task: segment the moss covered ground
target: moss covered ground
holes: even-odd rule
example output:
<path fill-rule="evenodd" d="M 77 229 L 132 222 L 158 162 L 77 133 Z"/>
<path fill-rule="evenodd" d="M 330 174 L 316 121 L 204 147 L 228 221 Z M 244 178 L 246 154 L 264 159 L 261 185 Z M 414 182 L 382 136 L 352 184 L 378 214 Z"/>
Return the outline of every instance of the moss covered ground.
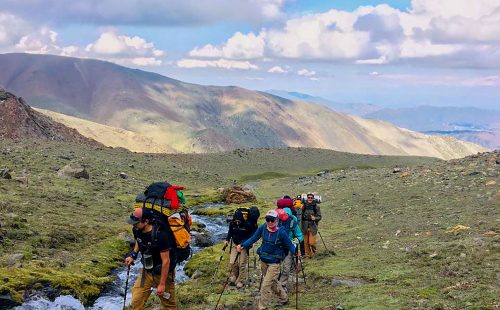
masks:
<path fill-rule="evenodd" d="M 346 309 L 494 309 L 500 307 L 498 279 L 500 262 L 499 236 L 500 229 L 498 164 L 481 157 L 445 162 L 429 158 L 369 156 L 310 149 L 242 150 L 221 154 L 195 155 L 157 155 L 133 153 L 122 149 L 91 149 L 76 145 L 53 142 L 18 142 L 2 140 L 0 144 L 0 169 L 9 168 L 13 177 L 27 176 L 28 184 L 13 180 L 0 179 L 0 275 L 0 294 L 8 294 L 20 301 L 26 292 L 47 285 L 77 296 L 85 303 L 91 303 L 97 296 L 102 286 L 112 280 L 110 270 L 120 264 L 127 249 L 124 236 L 131 230 L 125 222 L 135 195 L 153 181 L 166 180 L 187 187 L 186 194 L 190 206 L 220 201 L 217 188 L 245 182 L 255 187 L 259 206 L 263 212 L 272 206 L 279 196 L 315 191 L 323 196 L 320 230 L 327 247 L 336 251 L 336 256 L 327 255 L 319 238 L 318 242 L 319 256 L 305 262 L 307 286 L 300 285 L 299 309 L 334 309 L 341 305 Z M 227 272 L 227 255 L 225 255 L 214 285 L 209 283 L 221 253 L 221 245 L 217 244 L 195 255 L 185 268 L 189 275 L 199 270 L 197 278 L 177 286 L 178 300 L 184 309 L 203 309 L 215 305 Z M 240 293 L 231 287 L 222 297 L 222 303 L 230 308 L 239 309 L 252 302 L 256 283 Z M 69 163 L 84 165 L 90 173 L 90 179 L 60 179 L 56 175 L 58 169 Z M 224 215 L 235 207 L 231 207 L 209 211 Z M 22 259 L 11 261 L 14 254 L 22 254 Z M 393 167 L 400 167 L 402 171 L 394 174 Z M 294 309 L 293 295 L 288 309 Z M 127 178 L 120 178 L 120 172 L 127 174 Z"/>

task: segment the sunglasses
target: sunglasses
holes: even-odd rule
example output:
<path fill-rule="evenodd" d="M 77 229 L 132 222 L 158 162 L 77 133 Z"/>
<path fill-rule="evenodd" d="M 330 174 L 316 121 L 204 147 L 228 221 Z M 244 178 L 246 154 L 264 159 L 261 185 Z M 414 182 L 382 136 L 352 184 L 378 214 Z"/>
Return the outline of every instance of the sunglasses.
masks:
<path fill-rule="evenodd" d="M 276 218 L 271 216 L 266 216 L 266 219 L 265 217 L 266 222 L 275 222 L 276 220 Z"/>
<path fill-rule="evenodd" d="M 308 196 L 307 199 L 314 199 L 314 197 L 312 196 Z"/>

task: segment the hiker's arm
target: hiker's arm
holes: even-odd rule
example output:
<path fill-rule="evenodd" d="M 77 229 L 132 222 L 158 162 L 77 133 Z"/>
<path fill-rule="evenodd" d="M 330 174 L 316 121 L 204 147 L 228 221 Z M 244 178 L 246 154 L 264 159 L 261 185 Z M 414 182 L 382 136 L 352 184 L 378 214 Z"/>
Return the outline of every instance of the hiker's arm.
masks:
<path fill-rule="evenodd" d="M 226 239 L 224 243 L 225 246 L 227 246 L 227 245 L 230 241 L 232 237 L 232 229 L 233 223 L 231 223 L 230 222 L 229 227 Z"/>
<path fill-rule="evenodd" d="M 167 250 L 166 251 L 160 252 L 161 260 L 162 260 L 161 275 L 159 283 L 157 289 L 157 295 L 160 296 L 165 292 L 165 287 L 169 269 L 170 265 L 170 252 L 171 251 Z"/>
<path fill-rule="evenodd" d="M 301 230 L 298 224 L 298 222 L 296 219 L 293 229 L 293 234 L 296 239 L 300 242 L 304 241 L 303 240 L 303 235 Z"/>
<path fill-rule="evenodd" d="M 137 241 L 136 240 L 133 251 L 130 252 L 127 256 L 125 260 L 125 264 L 127 267 L 131 265 L 137 257 L 139 250 L 139 246 Z"/>
<path fill-rule="evenodd" d="M 294 254 L 296 254 L 297 249 L 289 237 L 285 230 L 281 229 L 279 231 L 279 237 L 284 244 L 287 249 Z"/>
<path fill-rule="evenodd" d="M 317 205 L 316 208 L 317 213 L 316 211 L 315 221 L 320 221 L 322 217 L 321 214 L 321 209 L 319 205 Z"/>
<path fill-rule="evenodd" d="M 259 240 L 262 234 L 262 229 L 263 229 L 265 225 L 261 225 L 251 237 L 240 245 L 238 245 L 238 247 L 243 248 L 248 248 L 254 244 L 255 242 Z"/>

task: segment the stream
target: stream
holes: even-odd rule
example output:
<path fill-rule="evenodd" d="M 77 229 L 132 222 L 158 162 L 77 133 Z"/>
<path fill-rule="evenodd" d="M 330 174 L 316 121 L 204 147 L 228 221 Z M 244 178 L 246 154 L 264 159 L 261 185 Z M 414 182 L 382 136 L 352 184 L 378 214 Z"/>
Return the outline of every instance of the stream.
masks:
<path fill-rule="evenodd" d="M 72 296 L 66 295 L 62 295 L 56 298 L 52 301 L 37 295 L 31 296 L 20 306 L 13 308 L 15 310 L 119 310 L 123 309 L 124 294 L 125 284 L 127 276 L 127 269 L 124 267 L 119 267 L 111 273 L 116 276 L 114 281 L 105 287 L 98 298 L 91 307 L 86 307 L 80 303 L 80 301 Z M 227 227 L 226 218 L 221 216 L 216 217 L 196 215 L 192 215 L 193 222 L 205 225 L 204 229 L 213 243 L 221 242 L 227 234 Z M 130 271 L 127 295 L 125 304 L 130 305 L 132 297 L 131 294 L 131 289 L 135 280 L 138 276 L 142 265 L 140 262 L 131 267 Z M 183 270 L 186 262 L 176 266 L 176 283 L 181 283 L 190 279 Z M 191 247 L 194 254 L 204 249 L 194 245 L 194 238 L 191 239 Z M 203 206 L 206 208 L 215 207 L 220 207 L 220 204 L 210 205 Z M 191 235 L 199 234 L 198 232 L 192 231 Z"/>

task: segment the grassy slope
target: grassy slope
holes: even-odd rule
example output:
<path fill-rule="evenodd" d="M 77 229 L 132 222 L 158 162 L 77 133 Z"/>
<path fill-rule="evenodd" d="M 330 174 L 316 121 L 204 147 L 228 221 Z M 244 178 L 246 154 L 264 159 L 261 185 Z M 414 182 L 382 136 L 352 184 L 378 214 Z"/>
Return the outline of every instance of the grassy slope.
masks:
<path fill-rule="evenodd" d="M 111 267 L 120 264 L 124 252 L 123 233 L 131 229 L 124 224 L 133 196 L 153 180 L 165 179 L 188 186 L 187 194 L 210 193 L 215 188 L 243 180 L 252 180 L 263 210 L 271 206 L 278 196 L 316 190 L 326 198 L 322 206 L 325 219 L 320 226 L 327 246 L 334 247 L 338 254 L 335 258 L 322 257 L 307 263 L 308 291 L 301 298 L 301 308 L 322 309 L 340 303 L 349 308 L 428 308 L 441 305 L 446 308 L 464 307 L 468 304 L 492 307 L 499 292 L 494 282 L 498 268 L 498 237 L 481 236 L 485 231 L 498 228 L 498 199 L 493 198 L 499 186 L 485 186 L 483 182 L 491 178 L 482 174 L 467 176 L 470 167 L 448 173 L 442 163 L 428 158 L 392 158 L 377 156 L 359 156 L 329 151 L 298 149 L 237 151 L 230 153 L 205 155 L 156 155 L 136 154 L 120 149 L 87 150 L 78 146 L 55 143 L 29 143 L 17 144 L 3 140 L 0 144 L 0 168 L 9 167 L 17 177 L 24 168 L 29 176 L 29 187 L 14 181 L 0 180 L 0 217 L 3 240 L 0 247 L 2 257 L 1 274 L 8 275 L 0 285 L 0 293 L 9 292 L 20 299 L 25 288 L 47 282 L 86 301 L 94 299 L 99 286 L 110 280 L 106 275 Z M 188 266 L 188 273 L 198 269 L 204 273 L 199 279 L 178 286 L 179 301 L 186 307 L 200 309 L 215 303 L 223 276 L 221 271 L 217 285 L 207 287 L 220 254 L 218 245 L 195 256 Z M 87 164 L 91 180 L 63 180 L 55 177 L 55 169 L 71 162 Z M 411 166 L 424 165 L 433 168 L 413 168 L 411 176 L 402 179 L 389 168 L 367 169 L 371 167 L 394 166 L 400 163 Z M 331 287 L 333 278 L 363 278 L 367 283 L 354 288 Z M 15 270 L 4 263 L 12 253 L 24 253 L 22 267 Z M 245 295 L 233 292 L 223 297 L 225 303 L 239 305 L 234 300 L 245 300 L 252 293 L 249 289 Z M 457 224 L 469 225 L 471 229 L 457 235 L 445 233 L 446 228 Z M 325 169 L 334 171 L 329 177 L 297 178 Z M 129 179 L 122 179 L 117 175 L 121 172 L 128 173 Z M 286 177 L 276 179 L 275 172 Z M 359 165 L 362 169 L 345 168 Z M 319 284 L 322 290 L 314 290 Z"/>

